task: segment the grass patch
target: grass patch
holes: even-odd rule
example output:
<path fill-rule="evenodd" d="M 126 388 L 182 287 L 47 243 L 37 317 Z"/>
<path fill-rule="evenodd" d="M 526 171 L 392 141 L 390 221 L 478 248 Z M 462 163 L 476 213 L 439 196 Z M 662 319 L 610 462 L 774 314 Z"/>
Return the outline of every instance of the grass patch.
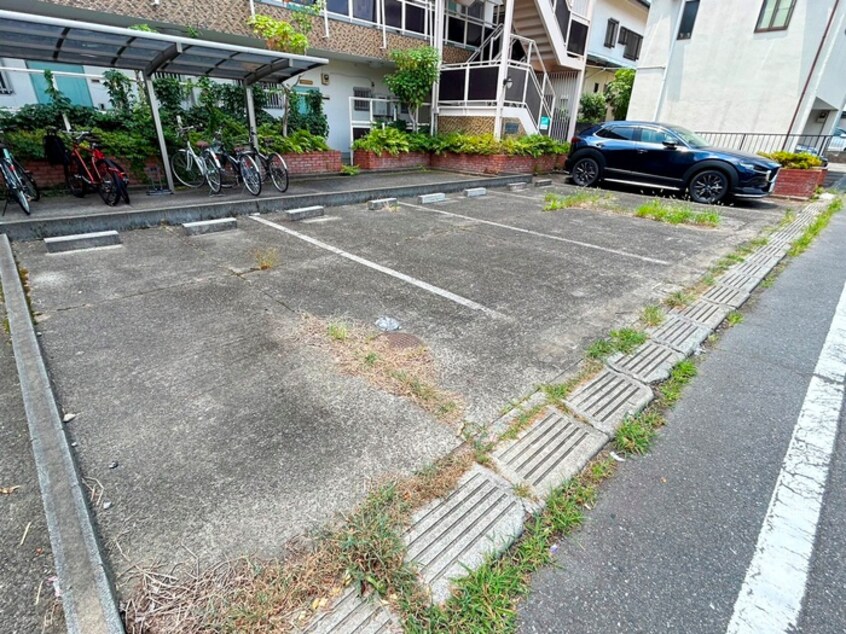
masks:
<path fill-rule="evenodd" d="M 511 421 L 507 430 L 500 435 L 500 440 L 510 440 L 515 438 L 525 429 L 537 420 L 546 405 L 543 403 L 523 411 Z"/>
<path fill-rule="evenodd" d="M 655 434 L 655 430 L 637 415 L 635 416 L 627 417 L 622 423 L 617 430 L 614 439 L 615 445 L 618 450 L 624 453 L 629 454 L 642 455 L 648 452 Z"/>
<path fill-rule="evenodd" d="M 591 191 L 582 191 L 563 196 L 550 192 L 545 195 L 544 202 L 543 211 L 554 211 L 564 209 L 613 209 L 616 198 L 606 193 Z"/>
<path fill-rule="evenodd" d="M 671 293 L 665 298 L 664 303 L 668 308 L 675 309 L 682 308 L 690 304 L 695 300 L 695 296 L 688 290 L 679 290 Z"/>
<path fill-rule="evenodd" d="M 829 223 L 833 215 L 841 210 L 843 205 L 843 201 L 842 197 L 837 197 L 831 202 L 823 212 L 819 214 L 811 224 L 806 227 L 801 236 L 792 243 L 788 253 L 789 255 L 794 257 L 799 255 L 807 249 Z"/>
<path fill-rule="evenodd" d="M 712 227 L 718 226 L 721 220 L 720 215 L 714 212 L 698 212 L 690 206 L 684 204 L 654 199 L 639 206 L 634 213 L 635 217 L 646 218 L 656 221 L 675 225 L 684 224 Z"/>
<path fill-rule="evenodd" d="M 365 378 L 371 384 L 392 394 L 407 398 L 442 422 L 455 425 L 462 420 L 464 407 L 460 396 L 442 389 L 438 384 L 434 358 L 426 346 L 394 348 L 387 339 L 372 329 L 338 322 L 326 322 L 310 315 L 304 319 L 304 329 L 308 339 L 318 345 L 325 345 L 330 349 L 336 361 L 344 373 Z"/>
<path fill-rule="evenodd" d="M 610 332 L 608 337 L 594 341 L 587 350 L 587 356 L 593 359 L 601 360 L 613 354 L 618 353 L 629 354 L 646 341 L 647 336 L 644 332 L 628 328 L 618 329 Z"/>
<path fill-rule="evenodd" d="M 665 319 L 665 312 L 658 303 L 645 306 L 641 312 L 640 320 L 646 327 L 656 327 L 661 325 Z"/>

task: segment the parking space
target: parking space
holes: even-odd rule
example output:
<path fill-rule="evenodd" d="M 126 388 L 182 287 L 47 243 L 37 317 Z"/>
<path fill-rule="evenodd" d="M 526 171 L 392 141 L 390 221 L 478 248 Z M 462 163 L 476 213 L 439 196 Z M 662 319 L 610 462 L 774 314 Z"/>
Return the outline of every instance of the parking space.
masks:
<path fill-rule="evenodd" d="M 98 498 L 97 519 L 117 572 L 134 563 L 185 559 L 184 545 L 207 562 L 248 553 L 277 554 L 287 539 L 315 527 L 358 501 L 374 477 L 414 470 L 460 443 L 459 430 L 437 421 L 413 404 L 342 372 L 325 350 L 311 345 L 303 333 L 303 315 L 314 315 L 330 322 L 372 325 L 379 316 L 391 316 L 432 351 L 442 388 L 462 396 L 468 421 L 488 424 L 507 402 L 572 369 L 589 341 L 634 319 L 642 306 L 699 277 L 713 261 L 782 216 L 780 208 L 736 210 L 737 224 L 710 230 L 662 224 L 625 215 L 581 211 L 542 212 L 543 190 L 530 190 L 516 197 L 497 190 L 478 200 L 451 195 L 447 203 L 429 206 L 401 202 L 394 210 L 369 211 L 365 205 L 333 208 L 319 221 L 288 223 L 275 214 L 240 218 L 238 230 L 189 238 L 173 227 L 123 233 L 120 248 L 47 255 L 41 242 L 15 244 L 16 256 L 28 270 L 41 339 L 62 407 L 79 415 L 70 425 L 83 472 Z"/>

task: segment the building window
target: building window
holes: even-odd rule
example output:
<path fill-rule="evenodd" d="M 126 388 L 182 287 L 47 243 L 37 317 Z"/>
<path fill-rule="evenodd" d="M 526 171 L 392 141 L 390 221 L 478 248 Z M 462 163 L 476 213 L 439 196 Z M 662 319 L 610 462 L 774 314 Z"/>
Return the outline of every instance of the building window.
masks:
<path fill-rule="evenodd" d="M 8 76 L 4 71 L 0 71 L 0 95 L 9 95 L 14 94 L 14 90 Z"/>
<path fill-rule="evenodd" d="M 620 30 L 618 42 L 625 46 L 623 56 L 627 59 L 635 61 L 639 58 L 643 37 L 640 35 L 622 26 Z"/>
<path fill-rule="evenodd" d="M 680 40 L 689 39 L 691 38 L 700 2 L 697 0 L 688 0 L 684 6 L 677 38 Z"/>
<path fill-rule="evenodd" d="M 605 37 L 604 46 L 608 48 L 614 48 L 616 44 L 617 31 L 619 24 L 619 22 L 613 19 L 609 19 L 607 24 L 607 28 Z"/>
<path fill-rule="evenodd" d="M 598 94 L 600 86 L 599 83 L 595 83 L 594 86 L 593 92 Z"/>
<path fill-rule="evenodd" d="M 755 32 L 783 30 L 787 29 L 790 21 L 795 3 L 795 0 L 764 0 L 758 20 Z"/>
<path fill-rule="evenodd" d="M 372 90 L 369 88 L 353 88 L 353 96 L 368 99 L 372 97 Z M 370 109 L 368 101 L 355 99 L 354 102 L 354 111 L 358 111 L 369 112 Z"/>

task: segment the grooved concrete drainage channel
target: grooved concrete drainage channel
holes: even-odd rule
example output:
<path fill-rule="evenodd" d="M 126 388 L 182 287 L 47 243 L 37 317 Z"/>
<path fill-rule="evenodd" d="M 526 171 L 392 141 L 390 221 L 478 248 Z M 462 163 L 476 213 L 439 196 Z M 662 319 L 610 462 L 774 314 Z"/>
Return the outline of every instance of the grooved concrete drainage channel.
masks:
<path fill-rule="evenodd" d="M 189 235 L 167 228 L 121 233 L 122 246 L 49 254 L 41 242 L 14 245 L 19 264 L 29 270 L 36 326 L 62 411 L 78 414 L 64 429 L 85 482 L 95 493 L 94 519 L 121 596 L 130 591 L 123 575 L 135 564 L 175 564 L 194 552 L 204 564 L 249 553 L 270 556 L 280 553 L 285 541 L 320 525 L 361 500 L 373 478 L 413 472 L 459 445 L 459 430 L 441 424 L 408 401 L 338 371 L 329 355 L 303 341 L 301 314 L 366 324 L 388 314 L 431 349 L 443 387 L 464 396 L 465 420 L 500 430 L 509 422 L 497 413 L 510 399 L 531 394 L 537 384 L 559 380 L 575 367 L 586 344 L 612 328 L 632 323 L 641 307 L 698 278 L 712 261 L 783 217 L 783 208 L 770 204 L 724 209 L 725 223 L 716 230 L 669 226 L 623 215 L 580 211 L 542 213 L 544 191 L 492 191 L 480 198 L 451 196 L 430 206 L 403 203 L 385 210 L 368 210 L 365 205 L 326 209 L 326 216 L 290 223 L 273 214 L 239 219 L 236 230 Z M 571 415 L 548 408 L 536 424 L 493 452 L 493 470 L 475 465 L 452 494 L 417 511 L 406 535 L 409 555 L 437 601 L 447 597 L 451 581 L 513 541 L 537 503 L 515 496 L 514 485 L 526 486 L 539 500 L 576 472 L 604 445 L 622 419 L 652 400 L 650 383 L 664 378 L 674 363 L 694 351 L 731 308 L 739 304 L 787 250 L 791 237 L 814 217 L 813 205 L 753 256 L 726 273 L 709 293 L 650 333 L 650 340 L 631 355 L 610 358 L 603 372 L 569 395 Z M 346 593 L 310 626 L 312 632 L 389 631 L 397 621 L 379 605 Z M 256 266 L 256 257 L 273 248 L 279 261 L 265 271 Z M 643 202 L 642 196 L 620 193 L 625 205 Z"/>

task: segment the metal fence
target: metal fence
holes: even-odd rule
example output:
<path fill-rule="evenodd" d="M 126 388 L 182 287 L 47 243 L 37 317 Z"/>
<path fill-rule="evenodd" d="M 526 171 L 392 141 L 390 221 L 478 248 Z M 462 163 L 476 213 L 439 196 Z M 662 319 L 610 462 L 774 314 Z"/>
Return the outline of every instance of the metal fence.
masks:
<path fill-rule="evenodd" d="M 810 151 L 817 154 L 822 155 L 828 150 L 832 139 L 830 135 L 771 134 L 766 133 L 718 132 L 697 132 L 697 134 L 716 147 L 745 151 L 751 153 L 783 151 Z"/>

